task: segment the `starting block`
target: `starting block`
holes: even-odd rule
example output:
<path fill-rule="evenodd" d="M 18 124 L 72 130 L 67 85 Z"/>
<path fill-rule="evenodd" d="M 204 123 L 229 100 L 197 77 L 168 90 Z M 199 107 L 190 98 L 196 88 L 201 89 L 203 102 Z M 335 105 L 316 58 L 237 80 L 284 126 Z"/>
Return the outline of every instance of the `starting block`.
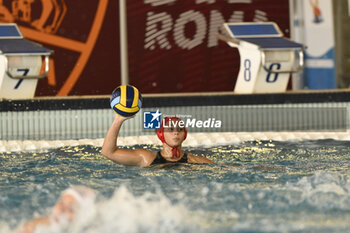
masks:
<path fill-rule="evenodd" d="M 13 99 L 25 99 L 34 97 L 38 79 L 45 77 L 49 70 L 49 56 L 54 52 L 38 44 L 25 39 L 24 38 L 16 24 L 0 24 L 0 98 Z"/>
<path fill-rule="evenodd" d="M 287 87 L 289 79 L 291 73 L 297 72 L 303 68 L 303 45 L 289 40 L 283 37 L 283 34 L 277 25 L 272 22 L 263 22 L 261 23 L 225 23 L 223 28 L 225 35 L 219 33 L 218 38 L 224 41 L 230 46 L 238 49 L 240 54 L 240 70 L 235 87 L 234 92 L 239 93 L 265 93 L 284 92 Z"/>

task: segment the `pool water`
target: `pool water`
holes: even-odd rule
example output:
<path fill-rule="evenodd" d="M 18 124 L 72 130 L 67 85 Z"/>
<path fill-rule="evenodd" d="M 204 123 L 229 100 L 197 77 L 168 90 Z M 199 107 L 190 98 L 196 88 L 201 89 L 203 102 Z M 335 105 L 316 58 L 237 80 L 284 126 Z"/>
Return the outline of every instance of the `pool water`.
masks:
<path fill-rule="evenodd" d="M 13 232 L 15 228 L 32 218 L 49 214 L 62 191 L 72 185 L 83 185 L 94 189 L 98 194 L 97 201 L 63 232 L 225 232 L 346 232 L 350 227 L 350 142 L 326 140 L 296 142 L 254 141 L 234 145 L 203 148 L 184 148 L 189 152 L 207 157 L 217 163 L 203 165 L 195 164 L 167 165 L 145 168 L 129 167 L 116 164 L 100 155 L 100 147 L 88 146 L 61 147 L 47 151 L 15 152 L 0 154 L 1 175 L 0 180 L 0 232 Z M 145 148 L 159 151 L 159 146 L 139 145 L 131 148 Z M 38 232 L 60 232 L 52 227 Z"/>

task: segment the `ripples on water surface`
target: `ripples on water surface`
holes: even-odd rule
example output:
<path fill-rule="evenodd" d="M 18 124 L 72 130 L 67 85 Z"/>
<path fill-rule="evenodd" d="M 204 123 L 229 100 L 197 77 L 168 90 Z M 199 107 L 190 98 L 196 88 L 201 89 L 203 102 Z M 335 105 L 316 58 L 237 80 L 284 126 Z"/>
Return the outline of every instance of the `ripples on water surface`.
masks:
<path fill-rule="evenodd" d="M 62 191 L 71 185 L 83 185 L 92 188 L 98 192 L 98 200 L 65 232 L 290 232 L 344 232 L 350 228 L 350 184 L 349 180 L 350 142 L 327 140 L 318 141 L 290 142 L 255 141 L 231 146 L 219 146 L 208 148 L 184 148 L 188 151 L 212 159 L 217 164 L 203 165 L 192 165 L 186 164 L 145 168 L 127 167 L 115 164 L 100 155 L 100 148 L 88 146 L 65 147 L 43 152 L 0 153 L 1 172 L 0 181 L 0 232 L 11 232 L 16 226 L 34 217 L 48 214 Z M 160 147 L 136 146 L 156 150 Z M 57 232 L 57 229 L 45 229 L 45 232 Z"/>

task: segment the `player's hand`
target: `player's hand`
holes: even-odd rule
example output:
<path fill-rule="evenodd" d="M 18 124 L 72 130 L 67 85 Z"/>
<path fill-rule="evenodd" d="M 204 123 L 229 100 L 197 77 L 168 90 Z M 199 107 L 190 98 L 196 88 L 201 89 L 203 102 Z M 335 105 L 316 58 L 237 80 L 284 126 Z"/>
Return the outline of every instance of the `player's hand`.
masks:
<path fill-rule="evenodd" d="M 115 120 L 117 120 L 123 122 L 126 120 L 133 118 L 137 115 L 136 114 L 132 116 L 129 117 L 125 117 L 118 114 L 115 114 Z"/>

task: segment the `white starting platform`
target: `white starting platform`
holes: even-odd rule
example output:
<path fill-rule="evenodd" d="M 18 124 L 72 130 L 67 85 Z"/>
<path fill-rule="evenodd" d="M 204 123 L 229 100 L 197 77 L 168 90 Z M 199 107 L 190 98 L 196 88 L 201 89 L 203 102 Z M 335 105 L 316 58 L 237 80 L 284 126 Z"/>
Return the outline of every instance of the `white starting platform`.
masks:
<path fill-rule="evenodd" d="M 25 39 L 24 38 L 16 24 L 0 24 L 0 98 L 11 99 L 25 99 L 34 97 L 38 79 L 45 77 L 49 70 L 49 56 L 54 52 L 38 44 Z"/>
<path fill-rule="evenodd" d="M 277 25 L 272 22 L 264 22 L 262 23 L 225 23 L 223 28 L 226 35 L 219 34 L 218 38 L 226 42 L 230 46 L 238 49 L 240 54 L 240 70 L 235 87 L 234 92 L 239 93 L 271 93 L 284 92 L 288 84 L 290 74 L 300 71 L 303 67 L 303 52 L 304 46 L 300 44 L 283 37 L 283 34 Z"/>

